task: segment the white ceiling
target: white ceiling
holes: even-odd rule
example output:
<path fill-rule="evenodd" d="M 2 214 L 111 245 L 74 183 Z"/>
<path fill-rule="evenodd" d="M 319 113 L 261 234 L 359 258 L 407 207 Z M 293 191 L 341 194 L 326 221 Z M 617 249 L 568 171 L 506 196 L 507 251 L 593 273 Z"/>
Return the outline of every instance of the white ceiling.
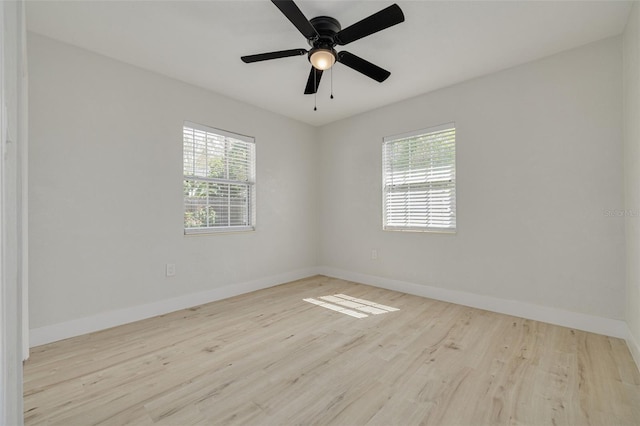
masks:
<path fill-rule="evenodd" d="M 380 84 L 340 64 L 333 69 L 333 88 L 335 99 L 329 100 L 330 79 L 327 72 L 323 77 L 317 97 L 318 111 L 313 111 L 313 95 L 302 95 L 310 67 L 306 57 L 293 57 L 250 64 L 241 63 L 240 56 L 271 51 L 308 47 L 304 38 L 270 1 L 54 1 L 27 2 L 28 30 L 157 72 L 313 125 L 321 125 L 482 75 L 622 33 L 632 3 L 619 1 L 469 1 L 397 1 L 406 16 L 405 22 L 337 49 L 349 51 L 392 72 L 389 79 Z M 308 19 L 322 14 L 332 16 L 341 22 L 343 28 L 391 4 L 394 0 L 382 1 L 311 1 L 298 0 L 297 4 Z"/>

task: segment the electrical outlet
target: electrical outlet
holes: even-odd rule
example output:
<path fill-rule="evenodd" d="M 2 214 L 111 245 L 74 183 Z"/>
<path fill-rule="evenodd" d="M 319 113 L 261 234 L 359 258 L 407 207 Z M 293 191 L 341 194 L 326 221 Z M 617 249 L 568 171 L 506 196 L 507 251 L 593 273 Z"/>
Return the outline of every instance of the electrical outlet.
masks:
<path fill-rule="evenodd" d="M 167 263 L 166 266 L 166 276 L 169 277 L 175 276 L 176 272 L 175 264 L 171 263 Z"/>
<path fill-rule="evenodd" d="M 371 259 L 374 260 L 378 259 L 378 250 L 376 249 L 372 249 L 371 252 Z"/>

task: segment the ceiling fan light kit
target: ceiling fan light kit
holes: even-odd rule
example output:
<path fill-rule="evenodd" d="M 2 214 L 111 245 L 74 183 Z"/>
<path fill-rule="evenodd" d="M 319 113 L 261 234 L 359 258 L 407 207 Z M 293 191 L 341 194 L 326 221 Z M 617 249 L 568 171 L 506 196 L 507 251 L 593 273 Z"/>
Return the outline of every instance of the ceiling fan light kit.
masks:
<path fill-rule="evenodd" d="M 309 60 L 312 65 L 318 70 L 326 70 L 332 67 L 335 63 L 337 54 L 334 49 L 314 48 L 309 51 Z"/>
<path fill-rule="evenodd" d="M 404 14 L 398 5 L 394 4 L 344 29 L 336 19 L 326 16 L 321 16 L 308 20 L 292 0 L 270 0 L 298 30 L 306 38 L 311 50 L 299 49 L 294 49 L 244 56 L 240 57 L 244 63 L 249 63 L 307 54 L 308 59 L 312 66 L 305 89 L 304 94 L 316 94 L 323 71 L 330 69 L 337 61 L 379 82 L 385 81 L 389 77 L 390 72 L 347 51 L 336 52 L 334 48 L 337 44 L 342 46 L 400 23 L 404 21 Z"/>

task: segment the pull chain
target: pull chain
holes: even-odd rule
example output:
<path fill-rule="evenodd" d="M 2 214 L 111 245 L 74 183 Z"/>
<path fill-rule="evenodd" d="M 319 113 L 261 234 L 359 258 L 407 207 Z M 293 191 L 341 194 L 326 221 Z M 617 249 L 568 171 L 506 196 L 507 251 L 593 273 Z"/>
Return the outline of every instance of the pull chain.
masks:
<path fill-rule="evenodd" d="M 314 68 L 314 88 L 315 86 L 314 95 L 314 111 L 317 111 L 317 88 L 318 88 L 316 80 L 317 76 L 316 70 Z"/>
<path fill-rule="evenodd" d="M 330 81 L 331 83 L 331 92 L 330 99 L 334 99 L 333 92 L 333 66 L 331 69 Z"/>

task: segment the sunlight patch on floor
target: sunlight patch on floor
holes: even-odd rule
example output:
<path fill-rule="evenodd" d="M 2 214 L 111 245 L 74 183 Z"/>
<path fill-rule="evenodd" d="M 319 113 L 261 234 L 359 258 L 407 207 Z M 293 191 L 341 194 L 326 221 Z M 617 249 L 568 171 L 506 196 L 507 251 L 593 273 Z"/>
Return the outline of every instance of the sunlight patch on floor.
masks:
<path fill-rule="evenodd" d="M 370 316 L 367 314 L 377 315 L 400 310 L 399 309 L 363 299 L 356 298 L 343 294 L 334 294 L 336 295 L 320 296 L 320 300 L 312 298 L 306 298 L 302 300 L 304 301 L 357 318 L 364 318 Z"/>

